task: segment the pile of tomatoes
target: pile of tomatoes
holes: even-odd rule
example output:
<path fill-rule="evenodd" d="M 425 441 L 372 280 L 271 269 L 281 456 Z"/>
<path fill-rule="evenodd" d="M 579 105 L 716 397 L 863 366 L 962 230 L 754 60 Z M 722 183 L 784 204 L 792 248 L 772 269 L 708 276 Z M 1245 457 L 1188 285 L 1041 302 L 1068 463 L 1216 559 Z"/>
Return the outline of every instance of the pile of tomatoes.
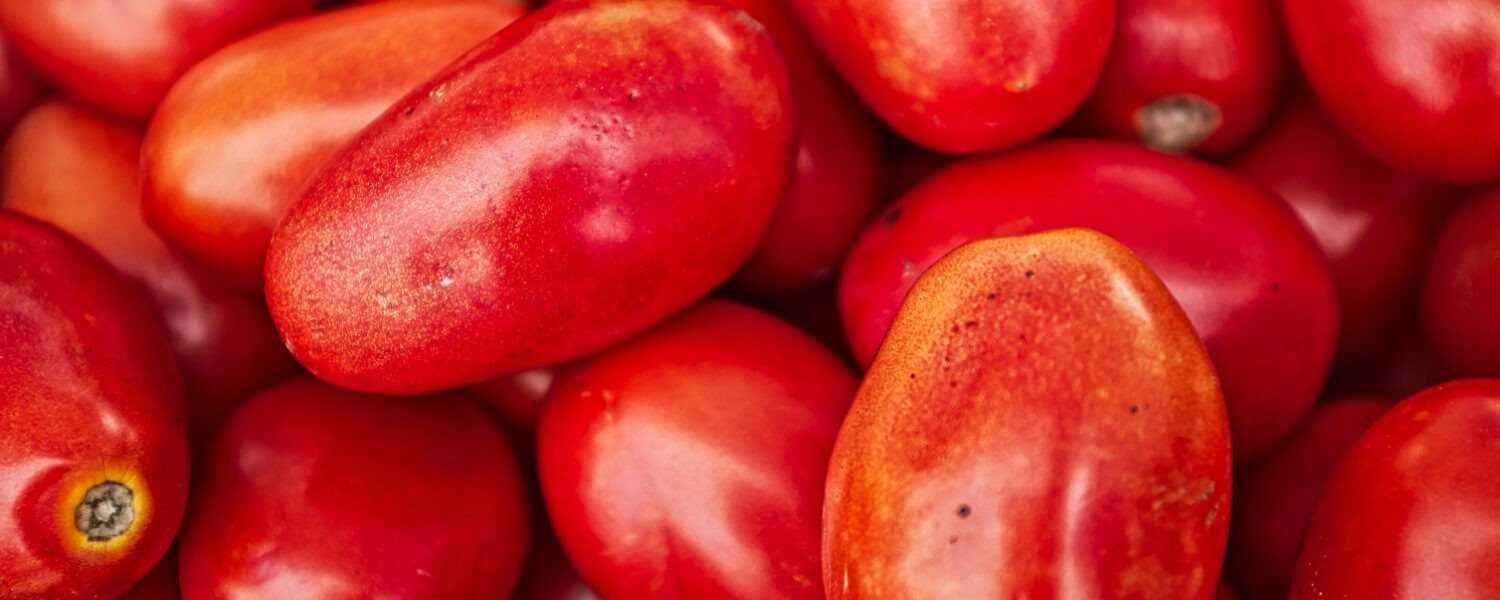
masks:
<path fill-rule="evenodd" d="M 1500 1 L 1479 0 L 559 0 L 536 7 L 521 0 L 3 0 L 0 11 L 0 598 L 892 598 L 1500 598 L 1500 277 Z"/>

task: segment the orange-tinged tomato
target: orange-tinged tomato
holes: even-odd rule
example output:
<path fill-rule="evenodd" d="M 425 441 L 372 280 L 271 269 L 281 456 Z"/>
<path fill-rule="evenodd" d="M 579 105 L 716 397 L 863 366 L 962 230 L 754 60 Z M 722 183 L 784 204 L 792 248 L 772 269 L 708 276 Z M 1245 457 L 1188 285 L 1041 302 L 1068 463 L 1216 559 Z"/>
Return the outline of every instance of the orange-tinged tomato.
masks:
<path fill-rule="evenodd" d="M 197 64 L 174 85 L 154 117 L 143 141 L 141 164 L 144 210 L 149 220 L 169 243 L 240 290 L 261 294 L 265 256 L 273 228 L 295 200 L 308 179 L 344 145 L 399 98 L 453 60 L 524 13 L 524 7 L 490 0 L 436 0 L 427 2 L 385 2 L 350 7 L 280 24 L 230 44 Z"/>
<path fill-rule="evenodd" d="M 1156 275 L 1118 242 L 1089 230 L 1067 229 L 1019 237 L 982 240 L 963 245 L 926 271 L 908 296 L 865 378 L 837 439 L 829 471 L 823 533 L 824 585 L 830 598 L 1212 598 L 1218 582 L 1229 525 L 1231 458 L 1226 407 L 1210 358 L 1181 309 Z"/>

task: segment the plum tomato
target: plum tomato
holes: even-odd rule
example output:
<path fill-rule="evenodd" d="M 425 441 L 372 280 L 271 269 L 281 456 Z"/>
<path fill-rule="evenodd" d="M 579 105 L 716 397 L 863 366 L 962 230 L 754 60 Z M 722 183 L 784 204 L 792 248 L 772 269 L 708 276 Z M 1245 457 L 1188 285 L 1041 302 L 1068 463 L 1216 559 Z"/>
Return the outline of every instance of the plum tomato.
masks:
<path fill-rule="evenodd" d="M 522 14 L 522 7 L 488 0 L 447 0 L 417 3 L 387 2 L 349 7 L 273 26 L 229 45 L 198 63 L 171 88 L 152 120 L 143 142 L 141 164 L 144 210 L 151 224 L 173 247 L 239 289 L 261 295 L 266 251 L 273 229 L 296 199 L 310 176 L 371 121 L 412 88 Z"/>
<path fill-rule="evenodd" d="M 1217 588 L 1229 525 L 1232 458 L 1225 402 L 1208 353 L 1171 293 L 1150 269 L 1118 242 L 1091 230 L 1066 229 L 970 242 L 952 251 L 918 278 L 866 375 L 836 441 L 830 465 L 824 516 L 824 585 L 830 599 L 1061 598 L 1168 598 L 1210 600 Z"/>
<path fill-rule="evenodd" d="M 180 577 L 184 598 L 505 598 L 517 581 L 528 543 L 529 525 L 525 486 L 517 462 L 498 430 L 468 397 L 451 393 L 414 397 L 375 396 L 340 389 L 300 376 L 254 396 L 232 415 L 199 461 L 200 471 L 193 484 L 190 509 L 178 544 Z"/>
<path fill-rule="evenodd" d="M 584 580 L 606 598 L 730 598 L 817 597 L 820 588 L 819 523 L 829 452 L 857 383 L 853 371 L 810 337 L 765 313 L 734 303 L 708 299 L 643 334 L 580 363 L 557 381 L 547 400 L 539 426 L 538 465 L 546 506 L 563 547 Z"/>
<path fill-rule="evenodd" d="M 95 249 L 144 293 L 161 319 L 187 386 L 192 440 L 196 448 L 236 404 L 260 390 L 294 373 L 296 365 L 279 340 L 264 303 L 222 288 L 174 254 L 146 224 L 141 214 L 139 181 L 140 133 L 135 127 L 121 124 L 68 101 L 52 100 L 34 109 L 20 122 L 0 152 L 0 207 L 25 213 L 58 226 Z"/>
<path fill-rule="evenodd" d="M 1500 377 L 1500 187 L 1492 187 L 1475 193 L 1464 200 L 1450 218 L 1440 235 L 1429 266 L 1423 291 L 1423 318 L 1426 332 L 1442 369 L 1450 375 L 1464 377 L 1477 376 Z"/>
<path fill-rule="evenodd" d="M 273 234 L 266 266 L 267 298 L 281 334 L 296 358 L 315 375 L 342 387 L 388 393 L 410 393 L 458 386 L 585 356 L 638 333 L 691 304 L 728 279 L 752 252 L 782 197 L 791 170 L 797 130 L 795 108 L 784 62 L 763 27 L 736 8 L 711 0 L 583 0 L 549 5 L 517 21 L 396 103 L 321 171 Z"/>
<path fill-rule="evenodd" d="M 187 419 L 183 386 L 162 332 L 146 303 L 99 255 L 59 229 L 11 211 L 0 210 L 0 401 L 0 587 L 0 595 L 14 599 L 114 598 L 141 579 L 166 554 L 182 519 L 188 492 Z"/>
<path fill-rule="evenodd" d="M 1333 116 L 1376 156 L 1398 169 L 1457 183 L 1474 183 L 1500 176 L 1500 88 L 1500 3 L 1489 0 L 1281 0 L 1296 55 L 1308 80 Z"/>
<path fill-rule="evenodd" d="M 1276 3 L 1266 0 L 1117 0 L 1116 27 L 1108 60 L 1095 90 L 1073 121 L 1081 132 L 1135 140 L 1162 151 L 1220 154 L 1241 144 L 1257 132 L 1280 100 L 1288 79 L 1287 60 Z"/>
<path fill-rule="evenodd" d="M 0 2 L 0 27 L 39 73 L 71 97 L 121 117 L 144 123 L 173 82 L 197 61 L 242 33 L 313 9 L 312 0 L 51 0 Z"/>
<path fill-rule="evenodd" d="M 1290 598 L 1500 598 L 1500 486 L 1500 379 L 1468 379 L 1437 385 L 1402 401 L 1366 431 L 1338 462 L 1310 520 L 1294 574 Z"/>
<path fill-rule="evenodd" d="M 1164 154 L 1122 141 L 1054 140 L 1010 153 L 965 159 L 928 179 L 890 207 L 863 233 L 843 267 L 840 294 L 841 311 L 856 357 L 867 365 L 915 279 L 939 258 L 965 241 L 1065 227 L 1089 227 L 1123 242 L 1161 277 L 1186 311 L 1212 355 L 1228 401 L 1237 464 L 1254 457 L 1291 432 L 1316 402 L 1334 355 L 1339 314 L 1336 293 L 1327 260 L 1292 211 L 1270 192 L 1228 171 L 1188 158 Z"/>
<path fill-rule="evenodd" d="M 896 131 L 919 144 L 944 152 L 967 153 L 999 149 L 1039 137 L 1063 122 L 1083 103 L 1099 79 L 1108 54 L 1115 16 L 1115 0 L 925 0 L 800 0 L 790 3 L 831 62 L 869 106 Z"/>

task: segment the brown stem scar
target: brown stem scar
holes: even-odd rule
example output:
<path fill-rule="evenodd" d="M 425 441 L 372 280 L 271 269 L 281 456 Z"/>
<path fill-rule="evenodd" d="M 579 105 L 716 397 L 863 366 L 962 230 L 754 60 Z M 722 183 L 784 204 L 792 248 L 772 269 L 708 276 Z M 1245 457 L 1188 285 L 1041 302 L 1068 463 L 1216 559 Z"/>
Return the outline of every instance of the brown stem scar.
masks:
<path fill-rule="evenodd" d="M 78 530 L 88 536 L 89 541 L 101 542 L 110 540 L 128 531 L 135 519 L 134 495 L 130 488 L 118 482 L 105 481 L 89 489 L 75 511 L 75 525 Z"/>

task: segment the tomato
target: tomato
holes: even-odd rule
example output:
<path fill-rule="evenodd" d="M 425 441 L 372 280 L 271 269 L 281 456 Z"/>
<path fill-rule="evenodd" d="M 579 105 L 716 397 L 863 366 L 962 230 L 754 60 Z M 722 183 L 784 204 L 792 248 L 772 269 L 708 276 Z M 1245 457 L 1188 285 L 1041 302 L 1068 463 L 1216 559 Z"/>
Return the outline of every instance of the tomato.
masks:
<path fill-rule="evenodd" d="M 251 597 L 364 598 L 506 598 L 517 579 L 529 538 L 524 486 L 518 466 L 501 435 L 470 400 L 454 393 L 403 398 L 349 392 L 304 377 L 289 380 L 252 398 L 233 415 L 201 459 L 201 475 L 194 482 L 190 511 L 179 542 L 179 566 L 183 595 L 188 598 Z"/>
<path fill-rule="evenodd" d="M 1341 306 L 1340 336 L 1336 360 L 1341 366 L 1364 360 L 1392 341 L 1405 317 L 1414 310 L 1428 257 L 1444 218 L 1451 210 L 1452 187 L 1394 170 L 1366 154 L 1314 100 L 1302 95 L 1266 133 L 1231 160 L 1232 168 L 1278 193 L 1296 211 L 1331 261 Z"/>
<path fill-rule="evenodd" d="M 599 596 L 592 591 L 580 578 L 569 562 L 543 514 L 540 527 L 534 527 L 532 541 L 520 579 L 511 597 L 517 600 L 599 600 Z"/>
<path fill-rule="evenodd" d="M 99 252 L 146 294 L 164 324 L 187 386 L 194 446 L 203 441 L 234 406 L 255 392 L 291 374 L 297 368 L 279 340 L 264 304 L 221 289 L 171 252 L 141 218 L 138 170 L 141 137 L 137 129 L 108 120 L 74 104 L 54 100 L 37 107 L 20 122 L 0 153 L 0 206 L 35 216 L 63 228 Z"/>
<path fill-rule="evenodd" d="M 1457 376 L 1500 376 L 1500 234 L 1500 188 L 1490 187 L 1465 199 L 1443 229 L 1426 275 L 1423 297 L 1423 311 L 1425 328 L 1439 362 L 1447 373 Z"/>
<path fill-rule="evenodd" d="M 927 270 L 907 297 L 859 390 L 832 452 L 824 513 L 824 586 L 830 598 L 1213 598 L 1229 525 L 1231 452 L 1224 398 L 1205 348 L 1162 281 L 1122 245 L 1092 230 L 1070 229 L 965 243 Z"/>
<path fill-rule="evenodd" d="M 187 426 L 181 379 L 149 308 L 101 257 L 58 229 L 11 211 L 0 211 L 0 362 L 0 558 L 0 579 L 6 599 L 44 599 L 113 597 L 129 588 L 162 558 L 177 531 L 186 502 L 188 469 Z"/>
<path fill-rule="evenodd" d="M 169 91 L 146 133 L 141 160 L 145 214 L 162 236 L 195 262 L 221 275 L 237 288 L 258 294 L 263 290 L 265 254 L 273 230 L 311 176 L 354 135 L 400 97 L 466 51 L 524 13 L 522 7 L 485 0 L 448 0 L 441 2 L 387 2 L 351 7 L 277 25 L 235 42 L 198 63 Z"/>
<path fill-rule="evenodd" d="M 1081 131 L 1118 138 L 1137 139 L 1148 146 L 1169 152 L 1222 153 L 1235 147 L 1257 132 L 1280 100 L 1287 78 L 1286 57 L 1280 32 L 1280 16 L 1273 3 L 1262 0 L 1216 0 L 1189 2 L 1178 0 L 1117 0 L 1117 17 L 1110 55 L 1096 89 L 1075 119 Z"/>
<path fill-rule="evenodd" d="M 1437 179 L 1470 184 L 1500 176 L 1500 121 L 1493 117 L 1500 112 L 1500 5 L 1489 0 L 1281 0 L 1296 53 L 1308 80 L 1334 117 L 1380 159 L 1397 168 Z"/>
<path fill-rule="evenodd" d="M 481 401 L 481 406 L 489 412 L 510 440 L 514 442 L 518 455 L 524 457 L 524 462 L 533 462 L 537 426 L 545 398 L 556 376 L 555 369 L 541 368 L 504 376 L 467 387 L 467 391 Z"/>
<path fill-rule="evenodd" d="M 827 64 L 796 21 L 786 0 L 736 0 L 732 1 L 765 26 L 786 61 L 803 126 L 796 153 L 795 167 L 784 198 L 758 247 L 734 277 L 735 287 L 760 295 L 785 294 L 807 289 L 831 276 L 860 231 L 876 210 L 876 186 L 881 157 L 879 140 L 872 117 Z"/>
<path fill-rule="evenodd" d="M 1332 278 L 1325 258 L 1291 211 L 1271 193 L 1220 168 L 1121 142 L 1063 140 L 1042 143 L 1016 152 L 969 159 L 936 174 L 895 203 L 861 236 L 843 267 L 840 296 L 842 314 L 856 356 L 867 365 L 915 279 L 942 256 L 965 241 L 1073 226 L 1094 228 L 1121 241 L 1161 276 L 1192 320 L 1213 357 L 1229 405 L 1236 460 L 1241 463 L 1266 450 L 1296 427 L 1315 403 L 1331 363 L 1337 337 L 1338 307 Z"/>
<path fill-rule="evenodd" d="M 1035 139 L 1060 124 L 1085 101 L 1104 67 L 1115 19 L 1115 0 L 932 0 L 918 3 L 905 0 L 803 0 L 791 3 L 822 50 L 866 103 L 897 132 L 920 144 L 943 152 L 964 153 L 998 149 Z"/>
<path fill-rule="evenodd" d="M 39 73 L 76 99 L 128 119 L 144 122 L 176 78 L 200 59 L 244 32 L 311 10 L 312 0 L 50 0 L 0 3 L 0 26 Z"/>
<path fill-rule="evenodd" d="M 796 128 L 786 71 L 769 36 L 742 12 L 709 0 L 637 0 L 628 2 L 588 1 L 552 4 L 514 23 L 392 107 L 319 174 L 273 235 L 267 262 L 267 298 L 280 332 L 298 360 L 316 375 L 342 387 L 392 393 L 442 389 L 576 358 L 618 342 L 685 307 L 727 279 L 751 253 L 782 195 L 791 164 Z"/>
<path fill-rule="evenodd" d="M 547 509 L 565 551 L 583 579 L 605 598 L 748 598 L 816 596 L 819 586 L 819 518 L 830 449 L 856 385 L 852 372 L 812 339 L 770 316 L 738 304 L 711 299 L 624 343 L 585 361 L 557 382 L 549 395 L 539 426 L 538 466 Z"/>
<path fill-rule="evenodd" d="M 1394 404 L 1393 400 L 1370 397 L 1334 398 L 1317 407 L 1293 435 L 1266 455 L 1242 469 L 1236 474 L 1234 504 L 1228 549 L 1227 570 L 1247 600 L 1286 598 L 1307 524 L 1325 484 L 1341 456 L 1380 417 Z"/>
<path fill-rule="evenodd" d="M 1500 445 L 1500 380 L 1475 379 L 1451 382 L 1430 388 L 1401 402 L 1365 432 L 1337 464 L 1311 518 L 1293 579 L 1291 598 L 1492 598 L 1500 595 L 1500 511 Z"/>

